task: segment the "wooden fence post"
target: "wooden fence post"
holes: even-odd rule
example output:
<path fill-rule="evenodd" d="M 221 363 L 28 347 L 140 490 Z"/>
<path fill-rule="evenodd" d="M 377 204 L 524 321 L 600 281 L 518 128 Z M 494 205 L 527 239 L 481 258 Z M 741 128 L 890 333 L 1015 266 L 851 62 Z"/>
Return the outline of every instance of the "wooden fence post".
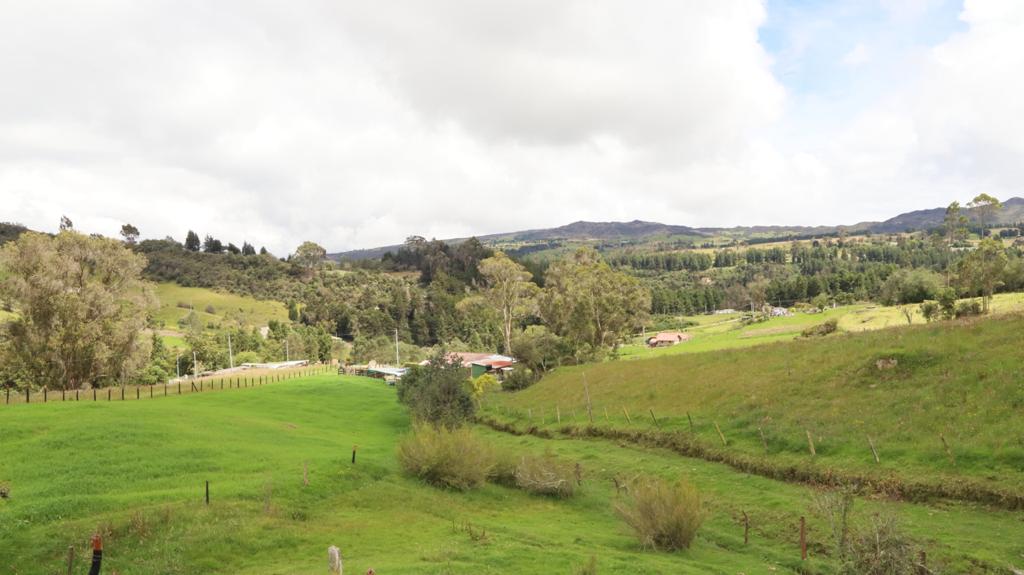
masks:
<path fill-rule="evenodd" d="M 727 441 L 722 432 L 717 421 L 713 421 L 714 426 L 719 436 L 723 446 L 727 446 Z"/>
<path fill-rule="evenodd" d="M 811 456 L 814 457 L 816 456 L 816 452 L 812 436 L 809 430 L 805 430 L 806 436 L 808 441 L 809 449 Z"/>
<path fill-rule="evenodd" d="M 766 437 L 761 427 L 758 427 L 758 429 L 763 446 L 766 454 L 768 453 L 768 446 L 767 442 Z"/>
<path fill-rule="evenodd" d="M 556 418 L 559 425 L 561 422 L 560 412 L 560 408 L 556 403 Z"/>
<path fill-rule="evenodd" d="M 953 466 L 956 466 L 956 462 L 955 457 L 950 448 L 944 436 L 944 434 L 940 433 L 940 439 L 948 458 L 949 458 L 950 462 Z"/>
<path fill-rule="evenodd" d="M 73 571 L 74 560 L 75 550 L 74 546 L 69 546 L 68 548 L 67 571 L 67 575 L 72 575 Z"/>
<path fill-rule="evenodd" d="M 26 387 L 26 404 L 30 403 L 30 392 L 29 388 Z"/>
<path fill-rule="evenodd" d="M 589 388 L 584 371 L 582 374 L 586 397 L 588 414 L 591 425 L 593 425 L 593 417 L 591 400 L 589 392 Z"/>
<path fill-rule="evenodd" d="M 744 532 L 744 545 L 747 545 L 749 542 L 749 518 L 746 511 L 742 511 L 743 518 Z"/>
<path fill-rule="evenodd" d="M 660 423 L 657 419 L 654 412 L 653 413 L 653 408 L 649 408 L 649 411 L 652 417 L 652 419 L 658 428 L 660 428 Z"/>
<path fill-rule="evenodd" d="M 689 422 L 690 432 L 693 433 L 694 431 L 694 424 L 691 416 L 688 410 L 686 414 Z"/>
<path fill-rule="evenodd" d="M 807 557 L 806 530 L 805 517 L 801 516 L 800 519 L 800 535 L 799 533 L 801 552 L 801 559 L 806 561 Z"/>
<path fill-rule="evenodd" d="M 870 436 L 866 436 L 868 443 L 876 464 L 881 463 L 876 449 Z"/>
<path fill-rule="evenodd" d="M 210 499 L 209 483 L 208 479 L 205 483 L 205 504 L 209 507 Z"/>
<path fill-rule="evenodd" d="M 357 445 L 353 445 L 351 463 L 354 464 L 356 463 L 356 459 Z"/>
<path fill-rule="evenodd" d="M 625 416 L 627 420 L 627 423 L 631 425 L 631 419 L 629 415 L 628 411 L 624 405 L 622 408 Z"/>

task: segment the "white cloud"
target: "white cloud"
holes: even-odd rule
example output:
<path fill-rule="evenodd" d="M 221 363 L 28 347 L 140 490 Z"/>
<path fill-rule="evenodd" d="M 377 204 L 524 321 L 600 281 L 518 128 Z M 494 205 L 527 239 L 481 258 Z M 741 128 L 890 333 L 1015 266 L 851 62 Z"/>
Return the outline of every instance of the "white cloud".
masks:
<path fill-rule="evenodd" d="M 882 91 L 868 100 L 787 94 L 757 36 L 766 8 L 756 0 L 649 2 L 483 2 L 470 0 L 353 2 L 139 2 L 99 1 L 6 3 L 0 7 L 0 197 L 6 218 L 51 231 L 64 212 L 82 229 L 115 235 L 122 221 L 132 221 L 147 237 L 182 236 L 188 228 L 233 242 L 252 241 L 282 255 L 307 238 L 336 250 L 393 243 L 411 234 L 446 237 L 558 225 L 578 219 L 647 219 L 694 225 L 753 223 L 840 223 L 948 201 L 982 185 L 1008 192 L 1021 178 L 1022 117 L 1019 77 L 1022 32 L 1015 2 L 966 5 L 963 15 L 968 31 L 919 56 L 880 53 L 869 35 L 851 59 L 889 64 Z"/>
<path fill-rule="evenodd" d="M 868 62 L 870 57 L 868 48 L 862 43 L 858 43 L 843 57 L 842 62 L 844 65 L 854 67 L 862 65 Z"/>

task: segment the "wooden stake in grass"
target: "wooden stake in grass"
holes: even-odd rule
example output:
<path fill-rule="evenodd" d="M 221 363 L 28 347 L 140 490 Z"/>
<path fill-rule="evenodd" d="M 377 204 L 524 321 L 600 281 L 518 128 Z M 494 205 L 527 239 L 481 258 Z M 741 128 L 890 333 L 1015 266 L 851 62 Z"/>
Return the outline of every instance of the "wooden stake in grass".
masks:
<path fill-rule="evenodd" d="M 356 459 L 357 445 L 353 445 L 351 463 L 354 464 L 356 463 Z"/>
<path fill-rule="evenodd" d="M 944 434 L 940 433 L 940 439 L 948 458 L 949 458 L 951 465 L 956 466 L 956 462 L 955 457 L 948 444 Z"/>
<path fill-rule="evenodd" d="M 806 526 L 805 517 L 801 516 L 800 519 L 800 531 L 799 535 L 801 551 L 801 559 L 805 561 L 807 557 Z"/>
<path fill-rule="evenodd" d="M 766 454 L 768 453 L 768 446 L 767 442 L 766 437 L 761 427 L 758 427 L 758 429 L 763 446 L 764 449 Z"/>
<path fill-rule="evenodd" d="M 809 430 L 805 430 L 811 456 L 814 457 L 816 456 L 816 452 L 812 436 Z"/>
<path fill-rule="evenodd" d="M 721 442 L 723 446 L 727 446 L 727 441 L 723 434 L 717 421 L 713 421 L 714 426 L 720 438 Z"/>
<path fill-rule="evenodd" d="M 208 482 L 208 479 L 205 483 L 205 503 L 208 507 L 210 503 L 210 501 L 209 480 Z"/>
<path fill-rule="evenodd" d="M 660 427 L 660 423 L 657 419 L 654 412 L 653 413 L 653 408 L 649 408 L 649 411 L 653 421 L 656 425 L 659 429 Z"/>
<path fill-rule="evenodd" d="M 746 512 L 742 511 L 743 518 L 744 532 L 744 545 L 747 545 L 749 542 L 749 518 Z"/>
<path fill-rule="evenodd" d="M 560 408 L 556 403 L 556 418 L 559 425 L 561 423 Z"/>
<path fill-rule="evenodd" d="M 606 421 L 606 422 L 610 422 L 607 407 L 604 407 L 604 414 Z"/>
<path fill-rule="evenodd" d="M 73 571 L 74 558 L 75 554 L 75 550 L 74 546 L 69 546 L 68 549 L 67 572 L 67 575 L 72 575 Z"/>
<path fill-rule="evenodd" d="M 877 451 L 873 442 L 870 436 L 866 436 L 866 438 L 873 456 L 877 465 L 880 461 Z"/>
<path fill-rule="evenodd" d="M 631 424 L 631 419 L 629 415 L 628 411 L 624 405 L 622 408 L 624 414 L 627 421 L 627 423 Z"/>
<path fill-rule="evenodd" d="M 689 422 L 690 432 L 693 433 L 694 431 L 694 424 L 691 416 L 689 412 L 686 413 Z"/>
<path fill-rule="evenodd" d="M 587 404 L 587 408 L 589 419 L 592 426 L 593 423 L 593 417 L 591 400 L 589 392 L 589 387 L 586 380 L 585 371 L 582 374 Z"/>

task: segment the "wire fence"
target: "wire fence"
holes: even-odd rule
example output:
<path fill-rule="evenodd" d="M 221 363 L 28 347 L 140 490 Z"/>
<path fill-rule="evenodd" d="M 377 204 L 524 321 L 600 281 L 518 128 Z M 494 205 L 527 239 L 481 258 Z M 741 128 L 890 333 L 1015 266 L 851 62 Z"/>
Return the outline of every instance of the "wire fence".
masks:
<path fill-rule="evenodd" d="M 165 383 L 149 385 L 131 385 L 84 389 L 52 389 L 44 388 L 35 390 L 4 387 L 0 399 L 3 405 L 38 404 L 61 402 L 131 401 L 209 392 L 248 389 L 307 376 L 335 373 L 337 368 L 331 365 L 315 365 L 292 368 L 251 370 L 229 376 L 210 376 L 188 379 L 181 379 Z"/>

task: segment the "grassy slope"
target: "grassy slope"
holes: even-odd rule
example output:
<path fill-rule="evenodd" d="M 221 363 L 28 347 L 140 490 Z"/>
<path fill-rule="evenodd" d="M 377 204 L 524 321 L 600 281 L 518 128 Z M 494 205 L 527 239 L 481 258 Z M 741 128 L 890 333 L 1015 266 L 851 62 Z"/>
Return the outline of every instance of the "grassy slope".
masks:
<path fill-rule="evenodd" d="M 155 292 L 161 306 L 154 315 L 158 323 L 163 323 L 165 330 L 178 330 L 177 320 L 187 316 L 190 309 L 178 307 L 179 302 L 192 305 L 203 326 L 209 323 L 220 323 L 226 320 L 237 321 L 249 326 L 264 326 L 272 319 L 287 321 L 287 310 L 283 303 L 272 301 L 258 300 L 251 297 L 216 291 L 204 288 L 183 287 L 173 283 L 158 283 Z M 205 311 L 208 305 L 214 306 L 214 314 Z"/>
<path fill-rule="evenodd" d="M 704 315 L 681 319 L 692 321 L 698 324 L 686 330 L 694 336 L 692 340 L 676 346 L 650 349 L 638 338 L 633 342 L 620 348 L 620 357 L 624 359 L 638 359 L 687 353 L 749 347 L 766 343 L 794 340 L 805 328 L 820 324 L 829 319 L 838 319 L 840 330 L 853 332 L 866 331 L 907 325 L 905 318 L 897 307 L 871 304 L 855 304 L 812 314 L 798 313 L 790 317 L 773 318 L 765 322 L 744 326 L 738 320 L 742 314 Z M 1020 293 L 996 294 L 993 300 L 992 309 L 994 314 L 1012 313 L 1024 310 L 1024 294 Z M 912 320 L 916 324 L 925 322 L 915 304 Z"/>
<path fill-rule="evenodd" d="M 706 353 L 674 355 L 645 360 L 561 368 L 527 391 L 500 396 L 493 404 L 492 414 L 502 407 L 515 408 L 523 421 L 531 409 L 537 421 L 543 413 L 550 427 L 557 404 L 566 418 L 573 408 L 582 415 L 585 406 L 584 371 L 599 425 L 636 428 L 653 427 L 648 411 L 653 407 L 665 429 L 689 430 L 687 412 L 694 418 L 697 441 L 717 450 L 720 440 L 714 425 L 716 421 L 729 441 L 728 450 L 760 458 L 764 452 L 758 429 L 767 434 L 770 461 L 778 464 L 804 465 L 929 482 L 965 478 L 993 488 L 1024 494 L 1024 433 L 1021 429 L 1024 387 L 1024 315 L 1007 315 L 996 318 L 885 330 Z M 878 370 L 876 360 L 895 357 L 900 364 L 893 370 Z M 870 435 L 880 452 L 881 464 L 875 464 L 865 438 Z M 957 464 L 951 464 L 941 442 L 940 433 L 948 440 Z M 812 463 L 805 432 L 810 431 L 818 454 Z M 633 414 L 632 425 L 624 421 L 623 406 Z M 611 423 L 604 422 L 604 409 L 611 413 Z"/>
<path fill-rule="evenodd" d="M 735 472 L 724 465 L 683 458 L 662 450 L 621 447 L 602 441 L 553 441 L 480 430 L 497 446 L 518 453 L 551 451 L 582 462 L 586 479 L 577 498 L 559 502 L 492 485 L 466 495 L 433 489 L 403 476 L 397 469 L 393 445 L 409 425 L 391 390 L 376 381 L 325 375 L 247 390 L 121 403 L 21 405 L 0 409 L 4 456 L 0 461 L 0 481 L 12 485 L 12 499 L 0 502 L 0 571 L 20 575 L 58 572 L 68 545 L 76 544 L 81 558 L 89 533 L 98 527 L 107 533 L 105 572 L 147 575 L 206 573 L 293 574 L 323 572 L 325 548 L 334 543 L 343 549 L 347 571 L 361 573 L 371 566 L 381 573 L 569 573 L 593 554 L 602 573 L 788 573 L 802 566 L 812 573 L 827 571 L 822 555 L 825 525 L 812 517 L 809 523 L 812 561 L 800 566 L 796 526 L 801 515 L 807 515 L 814 490 Z M 861 500 L 858 513 L 895 512 L 937 563 L 943 563 L 954 573 L 1008 567 L 1023 552 L 1024 526 L 1015 514 L 953 504 L 939 507 Z M 710 516 L 691 550 L 678 554 L 640 552 L 611 510 L 614 497 L 611 476 L 629 477 L 639 473 L 689 477 L 703 491 Z M 486 542 L 476 542 L 452 525 L 467 522 L 488 531 Z M 743 510 L 752 517 L 751 544 L 744 547 L 738 519 Z M 212 506 L 202 505 L 202 485 L 211 480 Z M 302 487 L 302 461 L 308 461 L 310 486 Z M 351 445 L 359 444 L 358 464 L 349 464 Z M 268 490 L 271 495 L 270 512 L 264 510 Z"/>

